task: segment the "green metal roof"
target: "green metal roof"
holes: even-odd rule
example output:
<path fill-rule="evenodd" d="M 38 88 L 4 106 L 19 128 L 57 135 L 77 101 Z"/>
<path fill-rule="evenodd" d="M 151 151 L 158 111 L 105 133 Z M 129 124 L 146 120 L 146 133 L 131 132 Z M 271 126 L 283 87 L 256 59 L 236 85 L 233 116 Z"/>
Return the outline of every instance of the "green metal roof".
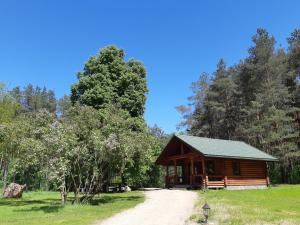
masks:
<path fill-rule="evenodd" d="M 217 157 L 230 158 L 251 159 L 258 160 L 273 161 L 277 161 L 277 158 L 274 157 L 256 148 L 241 141 L 224 140 L 199 137 L 194 136 L 182 135 L 175 135 L 175 136 L 194 149 L 198 151 L 207 157 Z"/>

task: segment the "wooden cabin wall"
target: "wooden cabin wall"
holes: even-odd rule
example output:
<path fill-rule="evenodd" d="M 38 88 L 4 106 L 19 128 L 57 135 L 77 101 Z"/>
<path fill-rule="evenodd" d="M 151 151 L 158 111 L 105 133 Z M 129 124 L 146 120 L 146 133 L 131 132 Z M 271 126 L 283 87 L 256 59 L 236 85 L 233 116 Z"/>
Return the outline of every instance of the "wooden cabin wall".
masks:
<path fill-rule="evenodd" d="M 228 186 L 249 185 L 267 185 L 267 179 L 266 162 L 262 161 L 244 160 L 225 160 L 225 173 L 227 176 L 227 184 Z M 233 175 L 233 161 L 236 161 L 240 163 L 240 175 Z"/>
<path fill-rule="evenodd" d="M 216 159 L 215 161 L 215 165 L 216 175 L 224 175 L 224 159 Z"/>

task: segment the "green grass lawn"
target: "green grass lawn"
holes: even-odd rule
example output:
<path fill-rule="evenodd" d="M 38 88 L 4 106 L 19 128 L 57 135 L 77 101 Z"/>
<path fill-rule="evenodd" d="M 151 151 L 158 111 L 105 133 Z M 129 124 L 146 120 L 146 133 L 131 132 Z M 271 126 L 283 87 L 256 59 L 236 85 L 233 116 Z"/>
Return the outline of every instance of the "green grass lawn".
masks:
<path fill-rule="evenodd" d="M 102 194 L 93 201 L 91 205 L 73 205 L 69 204 L 62 206 L 59 199 L 59 193 L 55 192 L 29 192 L 23 194 L 23 199 L 4 199 L 0 197 L 0 224 L 3 225 L 45 225 L 67 224 L 72 225 L 81 225 L 92 224 L 94 221 L 103 219 L 123 210 L 134 206 L 144 201 L 144 197 L 142 192 L 116 193 L 114 194 Z"/>
<path fill-rule="evenodd" d="M 199 194 L 200 199 L 196 207 L 196 212 L 192 219 L 200 223 L 203 219 L 201 206 L 206 202 L 211 206 L 211 215 L 209 220 L 216 225 L 220 224 L 233 225 L 280 225 L 300 225 L 300 185 L 280 185 L 280 186 L 262 190 L 239 190 L 235 191 L 223 190 L 215 191 L 211 190 L 204 192 L 200 191 Z"/>

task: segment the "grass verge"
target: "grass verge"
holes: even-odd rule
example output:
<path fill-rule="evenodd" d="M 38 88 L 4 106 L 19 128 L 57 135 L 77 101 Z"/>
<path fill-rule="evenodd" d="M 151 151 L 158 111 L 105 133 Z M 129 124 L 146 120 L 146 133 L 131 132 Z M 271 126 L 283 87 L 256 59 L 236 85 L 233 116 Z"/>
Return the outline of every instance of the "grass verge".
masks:
<path fill-rule="evenodd" d="M 224 225 L 222 224 L 231 225 L 300 225 L 300 185 L 280 185 L 280 186 L 262 190 L 241 190 L 237 191 L 221 190 L 213 191 L 215 190 L 203 191 L 199 191 L 199 201 L 196 206 L 196 212 L 191 219 L 199 223 L 203 222 L 202 209 L 202 205 L 206 202 L 211 206 L 211 213 L 209 220 L 216 225 Z"/>

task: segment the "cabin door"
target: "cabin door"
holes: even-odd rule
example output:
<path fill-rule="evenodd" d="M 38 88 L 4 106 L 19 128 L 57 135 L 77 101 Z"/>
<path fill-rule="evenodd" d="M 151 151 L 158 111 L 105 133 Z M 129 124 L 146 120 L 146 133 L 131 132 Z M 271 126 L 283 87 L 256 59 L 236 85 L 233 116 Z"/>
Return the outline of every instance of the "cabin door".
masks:
<path fill-rule="evenodd" d="M 203 172 L 202 167 L 202 162 L 200 161 L 195 161 L 194 164 L 194 177 L 195 175 L 194 181 L 196 185 L 201 185 L 202 183 L 202 176 Z"/>
<path fill-rule="evenodd" d="M 184 184 L 185 182 L 185 165 L 184 160 L 179 160 L 178 159 L 176 168 L 177 170 L 177 183 L 180 184 Z"/>
<path fill-rule="evenodd" d="M 185 184 L 190 184 L 191 168 L 190 170 L 191 166 L 190 160 L 187 160 L 185 166 Z"/>

